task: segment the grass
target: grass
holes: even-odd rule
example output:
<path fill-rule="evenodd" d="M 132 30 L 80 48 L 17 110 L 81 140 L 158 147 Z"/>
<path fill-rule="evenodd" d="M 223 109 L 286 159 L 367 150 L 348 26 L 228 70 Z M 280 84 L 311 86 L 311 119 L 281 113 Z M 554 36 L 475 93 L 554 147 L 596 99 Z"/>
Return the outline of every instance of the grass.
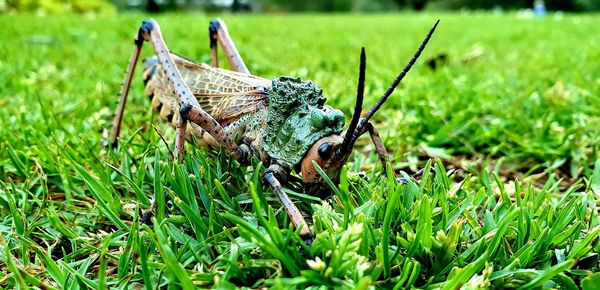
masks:
<path fill-rule="evenodd" d="M 366 138 L 359 140 L 359 150 L 348 163 L 331 199 L 320 200 L 289 189 L 301 210 L 311 216 L 315 238 L 311 246 L 299 238 L 272 192 L 261 184 L 259 176 L 264 169 L 259 163 L 245 169 L 225 155 L 188 145 L 186 165 L 174 164 L 153 125 L 171 142 L 175 133 L 168 125 L 156 121 L 137 76 L 127 109 L 121 146 L 113 151 L 100 148 L 101 129 L 109 127 L 135 30 L 145 15 L 131 14 L 109 17 L 1 15 L 0 22 L 5 37 L 0 44 L 0 288 L 118 288 L 195 287 L 352 288 L 522 288 L 594 289 L 600 283 L 599 266 L 600 122 L 600 72 L 596 59 L 600 58 L 600 37 L 597 14 L 531 19 L 511 15 L 470 14 L 309 15 L 223 16 L 252 73 L 269 78 L 284 74 L 311 79 L 321 85 L 331 104 L 351 113 L 360 46 L 366 46 L 368 59 L 366 107 L 371 106 L 408 59 L 436 17 L 443 20 L 421 60 L 374 120 L 395 160 L 384 175 Z M 210 58 L 206 31 L 208 15 L 157 15 L 169 47 L 178 53 L 207 63 Z M 155 199 L 158 207 L 152 227 L 140 224 L 140 212 L 148 210 Z M 433 70 L 424 64 L 440 54 L 448 58 Z M 395 182 L 394 173 L 410 178 L 407 186 Z M 421 168 L 423 173 L 409 177 Z"/>

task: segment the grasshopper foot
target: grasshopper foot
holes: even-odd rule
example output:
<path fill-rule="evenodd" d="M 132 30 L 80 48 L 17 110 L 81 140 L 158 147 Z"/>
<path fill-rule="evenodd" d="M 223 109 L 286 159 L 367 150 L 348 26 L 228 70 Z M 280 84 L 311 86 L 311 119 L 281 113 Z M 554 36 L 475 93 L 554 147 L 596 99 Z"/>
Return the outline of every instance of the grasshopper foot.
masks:
<path fill-rule="evenodd" d="M 401 177 L 396 177 L 396 180 L 397 182 L 402 184 L 405 185 L 409 183 L 409 180 L 407 178 Z"/>
<path fill-rule="evenodd" d="M 152 208 L 151 210 L 149 210 L 144 214 L 143 215 L 141 219 L 140 218 L 140 223 L 150 226 L 152 225 L 152 220 L 151 222 L 153 215 L 154 217 L 154 212 Z"/>
<path fill-rule="evenodd" d="M 311 249 L 314 242 L 314 240 L 315 236 L 311 233 L 305 234 L 307 233 L 300 233 L 300 237 L 302 240 L 304 244 L 299 247 L 299 253 L 301 256 L 305 256 L 310 255 L 310 249 Z"/>
<path fill-rule="evenodd" d="M 147 19 L 143 20 L 138 32 L 138 36 L 133 43 L 139 47 L 141 47 L 142 44 L 144 40 L 149 40 L 151 31 L 155 28 L 155 21 L 152 19 Z"/>
<path fill-rule="evenodd" d="M 152 208 L 148 210 L 145 214 L 143 214 L 140 220 L 141 223 L 149 226 L 152 225 L 152 218 L 154 217 L 157 206 L 156 200 L 152 205 Z M 167 190 L 164 190 L 163 192 L 165 203 L 169 202 L 171 198 Z"/>
<path fill-rule="evenodd" d="M 314 235 L 310 232 L 306 234 L 300 234 L 300 236 L 308 248 L 311 248 L 314 240 Z"/>

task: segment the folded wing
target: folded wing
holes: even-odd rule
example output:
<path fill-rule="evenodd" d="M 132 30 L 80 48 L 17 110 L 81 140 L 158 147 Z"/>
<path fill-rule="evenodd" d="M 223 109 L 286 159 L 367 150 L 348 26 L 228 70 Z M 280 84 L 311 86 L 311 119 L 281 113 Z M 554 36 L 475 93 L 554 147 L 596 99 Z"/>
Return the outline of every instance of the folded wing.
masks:
<path fill-rule="evenodd" d="M 267 94 L 271 84 L 270 80 L 258 77 L 196 63 L 176 55 L 171 54 L 186 83 L 204 110 L 225 126 L 233 122 L 246 114 L 254 112 L 267 105 Z M 152 75 L 146 76 L 151 70 L 147 68 L 144 76 L 147 77 L 146 92 L 154 98 L 153 103 L 161 106 L 161 116 L 166 109 L 172 116 L 179 108 L 173 88 L 160 65 L 157 63 L 155 68 L 152 68 Z"/>

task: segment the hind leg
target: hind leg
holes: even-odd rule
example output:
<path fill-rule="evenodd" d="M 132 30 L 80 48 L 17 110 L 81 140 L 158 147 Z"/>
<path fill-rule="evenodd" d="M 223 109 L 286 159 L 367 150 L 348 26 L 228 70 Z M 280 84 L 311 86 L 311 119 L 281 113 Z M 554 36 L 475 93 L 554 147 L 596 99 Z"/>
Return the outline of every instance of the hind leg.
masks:
<path fill-rule="evenodd" d="M 230 36 L 225 22 L 219 18 L 217 18 L 210 21 L 209 28 L 209 33 L 212 63 L 212 67 L 219 67 L 217 47 L 220 44 L 232 68 L 232 70 L 247 74 L 251 74 L 240 55 L 233 41 Z"/>
<path fill-rule="evenodd" d="M 180 110 L 176 120 L 176 126 L 175 157 L 180 160 L 183 160 L 185 137 L 185 133 L 188 121 L 191 121 L 205 130 L 217 140 L 221 146 L 224 146 L 228 152 L 237 158 L 238 156 L 238 147 L 220 124 L 211 116 L 203 110 L 185 83 L 171 56 L 162 36 L 158 23 L 151 19 L 143 21 L 138 31 L 138 34 L 134 41 L 135 45 L 130 61 L 121 93 L 121 98 L 113 126 L 113 130 L 110 141 L 116 144 L 117 138 L 121 124 L 123 112 L 132 77 L 143 44 L 146 40 L 151 43 L 168 80 L 174 88 Z"/>
<path fill-rule="evenodd" d="M 131 55 L 126 72 L 124 81 L 122 85 L 121 90 L 119 94 L 120 97 L 119 102 L 115 116 L 113 120 L 113 125 L 109 141 L 112 146 L 116 148 L 118 141 L 118 137 L 120 133 L 121 125 L 127 99 L 130 87 L 135 70 L 137 62 L 139 58 L 142 46 L 142 42 L 136 38 L 134 41 L 135 46 Z"/>

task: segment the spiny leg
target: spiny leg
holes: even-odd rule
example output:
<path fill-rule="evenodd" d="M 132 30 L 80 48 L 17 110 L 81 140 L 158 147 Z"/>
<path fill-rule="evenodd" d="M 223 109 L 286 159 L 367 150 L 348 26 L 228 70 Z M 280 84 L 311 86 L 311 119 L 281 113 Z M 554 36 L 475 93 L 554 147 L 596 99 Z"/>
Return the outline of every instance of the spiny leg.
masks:
<path fill-rule="evenodd" d="M 274 172 L 278 170 L 271 167 L 269 167 L 266 171 L 263 177 L 264 181 L 269 184 L 278 197 L 295 227 L 296 228 L 302 227 L 300 231 L 300 236 L 304 238 L 309 238 L 311 235 L 309 228 L 301 213 L 289 197 L 285 192 L 278 179 L 276 178 Z"/>
<path fill-rule="evenodd" d="M 238 146 L 221 125 L 198 105 L 183 104 L 180 109 L 180 115 L 183 120 L 188 120 L 198 125 L 218 141 L 220 145 L 225 147 L 228 152 L 229 152 L 239 159 L 239 155 Z M 180 138 L 184 140 L 184 136 Z"/>
<path fill-rule="evenodd" d="M 210 21 L 209 28 L 210 46 L 211 50 L 212 64 L 213 67 L 218 67 L 218 63 L 217 42 L 220 43 L 232 68 L 232 70 L 247 74 L 251 74 L 240 55 L 233 41 L 230 36 L 225 22 L 219 18 L 217 18 Z"/>
<path fill-rule="evenodd" d="M 370 122 L 368 122 L 366 126 L 366 130 L 368 131 L 372 141 L 375 146 L 376 151 L 384 169 L 385 169 L 386 165 L 386 163 L 391 160 L 390 159 L 388 154 L 377 130 L 374 125 Z"/>
<path fill-rule="evenodd" d="M 358 131 L 357 137 L 362 136 L 363 134 L 368 132 L 375 147 L 376 151 L 384 169 L 386 168 L 386 164 L 389 160 L 389 156 L 382 141 L 378 132 L 372 123 L 369 120 L 359 133 Z M 362 117 L 361 120 L 362 122 Z"/>
<path fill-rule="evenodd" d="M 212 66 L 217 68 L 219 67 L 218 54 L 218 31 L 217 27 L 219 26 L 219 23 L 217 19 L 214 19 L 210 21 L 209 26 L 209 38 L 211 53 L 211 64 Z"/>
<path fill-rule="evenodd" d="M 376 151 L 381 163 L 384 171 L 387 163 L 392 161 L 386 150 L 384 145 L 377 130 L 373 124 L 369 121 L 366 125 L 365 128 L 362 132 L 362 134 L 368 132 L 375 147 Z M 396 177 L 396 180 L 404 184 L 408 183 L 407 179 L 400 177 Z"/>
<path fill-rule="evenodd" d="M 143 41 L 138 34 L 134 40 L 134 48 L 129 61 L 124 81 L 121 88 L 120 95 L 119 103 L 113 122 L 113 126 L 111 131 L 110 140 L 110 144 L 114 147 L 116 147 L 118 142 L 118 136 L 119 136 L 125 107 L 129 91 L 133 76 L 140 53 L 142 47 Z"/>
<path fill-rule="evenodd" d="M 171 56 L 162 36 L 158 23 L 151 19 L 143 21 L 138 34 L 138 38 L 151 43 L 168 79 L 175 90 L 180 109 L 176 127 L 177 134 L 175 156 L 181 161 L 184 155 L 185 131 L 189 117 L 191 121 L 195 123 L 208 132 L 223 146 L 233 155 L 237 158 L 237 145 L 234 143 L 225 130 L 215 119 L 203 110 L 185 83 Z"/>
<path fill-rule="evenodd" d="M 185 149 L 184 151 L 185 140 L 186 136 L 185 136 L 187 124 L 187 121 L 180 115 L 182 114 L 178 114 L 176 118 L 176 132 L 175 147 L 174 156 L 175 160 L 182 161 L 183 161 L 184 155 Z"/>

